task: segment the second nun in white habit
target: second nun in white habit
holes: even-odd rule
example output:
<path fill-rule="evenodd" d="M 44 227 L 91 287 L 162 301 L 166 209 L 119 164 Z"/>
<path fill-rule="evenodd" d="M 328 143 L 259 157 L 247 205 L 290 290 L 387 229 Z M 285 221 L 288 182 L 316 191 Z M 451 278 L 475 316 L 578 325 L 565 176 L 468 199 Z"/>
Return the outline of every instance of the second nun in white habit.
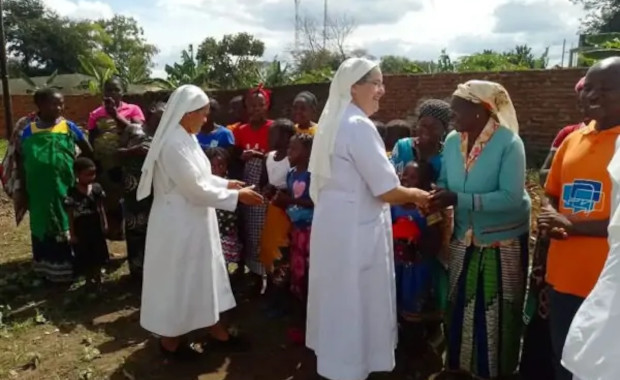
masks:
<path fill-rule="evenodd" d="M 142 174 L 137 195 L 139 200 L 148 196 L 153 188 L 154 198 L 147 229 L 141 312 L 141 326 L 161 337 L 162 352 L 169 354 L 187 353 L 187 345 L 180 345 L 179 337 L 193 330 L 209 327 L 214 338 L 221 341 L 230 340 L 227 331 L 218 323 L 221 313 L 232 308 L 235 304 L 221 247 L 215 208 L 231 211 L 235 210 L 239 202 L 252 205 L 260 203 L 262 198 L 250 189 L 241 189 L 241 184 L 235 181 L 228 181 L 212 174 L 210 162 L 199 146 L 195 137 L 209 112 L 209 98 L 199 87 L 188 85 L 177 89 L 170 97 L 142 169 Z"/>
<path fill-rule="evenodd" d="M 310 160 L 311 184 L 310 192 L 315 205 L 310 246 L 309 291 L 306 342 L 316 355 L 319 375 L 334 380 L 363 380 L 372 372 L 393 370 L 394 364 L 394 352 L 397 341 L 397 329 L 391 220 L 388 203 L 416 203 L 425 205 L 429 194 L 419 189 L 410 189 L 400 186 L 395 170 L 389 161 L 381 137 L 369 116 L 377 111 L 384 91 L 382 74 L 375 63 L 365 59 L 351 58 L 342 63 L 331 83 L 328 100 L 319 121 Z"/>

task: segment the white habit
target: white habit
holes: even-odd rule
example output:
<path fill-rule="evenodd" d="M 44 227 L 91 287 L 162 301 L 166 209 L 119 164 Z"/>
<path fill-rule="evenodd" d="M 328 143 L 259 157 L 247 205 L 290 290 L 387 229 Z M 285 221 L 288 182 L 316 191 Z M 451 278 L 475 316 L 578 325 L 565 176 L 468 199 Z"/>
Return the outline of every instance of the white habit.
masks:
<path fill-rule="evenodd" d="M 564 367 L 574 374 L 575 379 L 586 380 L 620 380 L 620 225 L 620 193 L 618 192 L 620 184 L 620 137 L 616 142 L 616 151 L 608 167 L 608 171 L 612 180 L 611 220 L 608 229 L 608 239 L 610 250 L 604 267 L 595 287 L 583 303 L 572 322 L 563 351 L 562 360 Z"/>
<path fill-rule="evenodd" d="M 227 190 L 228 181 L 212 174 L 210 162 L 197 143 L 195 136 L 188 134 L 178 123 L 183 114 L 203 107 L 208 103 L 208 99 L 201 90 L 193 86 L 183 86 L 173 93 L 167 107 L 144 165 L 138 198 L 149 192 L 151 177 L 154 197 L 147 230 L 141 312 L 141 325 L 146 329 L 163 337 L 176 337 L 195 330 L 213 325 L 219 320 L 220 313 L 233 308 L 235 304 L 222 251 L 215 208 L 232 211 L 237 207 L 238 191 Z"/>
<path fill-rule="evenodd" d="M 356 106 L 349 104 L 345 109 L 334 142 L 330 165 L 331 173 L 318 191 L 315 207 L 310 246 L 309 289 L 307 324 L 307 346 L 316 352 L 319 375 L 335 380 L 363 380 L 372 372 L 391 371 L 394 367 L 394 352 L 397 341 L 397 328 L 391 219 L 389 207 L 377 197 L 398 186 L 399 181 L 394 169 L 388 160 L 382 140 L 372 121 Z"/>

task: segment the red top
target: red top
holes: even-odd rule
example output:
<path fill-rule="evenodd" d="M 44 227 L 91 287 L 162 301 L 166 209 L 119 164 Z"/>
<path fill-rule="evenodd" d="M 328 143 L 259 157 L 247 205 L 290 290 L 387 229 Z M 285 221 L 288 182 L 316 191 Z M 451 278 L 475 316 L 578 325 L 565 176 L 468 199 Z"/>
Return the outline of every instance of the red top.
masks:
<path fill-rule="evenodd" d="M 551 151 L 554 151 L 558 149 L 561 145 L 564 140 L 573 132 L 583 127 L 585 123 L 581 123 L 577 124 L 571 125 L 566 126 L 560 130 L 554 139 L 551 146 Z"/>
<path fill-rule="evenodd" d="M 268 140 L 269 130 L 274 120 L 267 120 L 260 128 L 256 129 L 252 128 L 249 124 L 244 124 L 234 129 L 233 133 L 236 146 L 244 150 L 256 150 L 265 153 L 269 152 L 269 144 Z"/>

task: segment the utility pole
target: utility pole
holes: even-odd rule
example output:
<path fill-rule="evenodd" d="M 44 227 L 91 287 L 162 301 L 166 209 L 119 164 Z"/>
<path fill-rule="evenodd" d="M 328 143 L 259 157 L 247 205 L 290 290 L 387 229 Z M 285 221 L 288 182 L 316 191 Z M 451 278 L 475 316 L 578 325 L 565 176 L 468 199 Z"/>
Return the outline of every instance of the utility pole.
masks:
<path fill-rule="evenodd" d="M 2 82 L 5 123 L 7 139 L 10 139 L 13 129 L 13 125 L 12 108 L 8 77 L 7 68 L 7 61 L 6 42 L 4 28 L 4 22 L 3 1 L 0 0 L 0 38 L 1 42 L 0 51 L 0 74 Z"/>
<path fill-rule="evenodd" d="M 562 52 L 561 61 L 561 67 L 564 67 L 565 54 L 566 50 L 566 39 L 564 39 L 563 42 Z"/>
<path fill-rule="evenodd" d="M 300 0 L 294 0 L 295 6 L 295 49 L 294 47 L 295 53 L 299 53 L 300 49 L 300 38 L 301 24 L 300 13 L 299 15 L 300 9 Z"/>
<path fill-rule="evenodd" d="M 327 36 L 328 16 L 328 0 L 324 0 L 324 8 L 323 27 L 323 48 L 325 51 L 326 47 Z"/>

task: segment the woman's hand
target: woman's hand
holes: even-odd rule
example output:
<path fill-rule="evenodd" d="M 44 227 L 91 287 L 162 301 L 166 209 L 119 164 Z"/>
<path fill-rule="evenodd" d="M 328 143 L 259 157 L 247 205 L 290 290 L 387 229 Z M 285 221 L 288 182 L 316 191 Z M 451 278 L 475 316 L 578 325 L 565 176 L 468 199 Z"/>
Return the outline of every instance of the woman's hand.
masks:
<path fill-rule="evenodd" d="M 457 204 L 457 194 L 448 190 L 440 188 L 434 188 L 430 194 L 430 200 L 429 205 L 431 210 L 435 211 L 444 209 L 448 207 L 453 206 Z"/>
<path fill-rule="evenodd" d="M 116 105 L 113 99 L 108 97 L 107 97 L 105 98 L 104 99 L 104 107 L 106 111 L 106 112 L 111 118 L 116 119 L 118 116 L 118 111 L 116 107 Z"/>
<path fill-rule="evenodd" d="M 430 197 L 430 193 L 421 189 L 415 188 L 412 188 L 408 189 L 411 195 L 411 199 L 410 203 L 412 203 L 416 205 L 420 208 L 424 210 L 428 208 Z"/>
<path fill-rule="evenodd" d="M 242 153 L 241 158 L 243 161 L 247 161 L 253 158 L 261 158 L 265 155 L 261 152 L 256 150 L 246 150 Z"/>
<path fill-rule="evenodd" d="M 227 188 L 231 190 L 238 190 L 242 189 L 245 185 L 245 183 L 241 181 L 235 180 L 229 180 L 228 183 Z"/>
<path fill-rule="evenodd" d="M 250 206 L 254 206 L 259 205 L 263 203 L 263 197 L 258 193 L 253 190 L 254 186 L 243 188 L 239 190 L 238 201 L 243 204 Z"/>

